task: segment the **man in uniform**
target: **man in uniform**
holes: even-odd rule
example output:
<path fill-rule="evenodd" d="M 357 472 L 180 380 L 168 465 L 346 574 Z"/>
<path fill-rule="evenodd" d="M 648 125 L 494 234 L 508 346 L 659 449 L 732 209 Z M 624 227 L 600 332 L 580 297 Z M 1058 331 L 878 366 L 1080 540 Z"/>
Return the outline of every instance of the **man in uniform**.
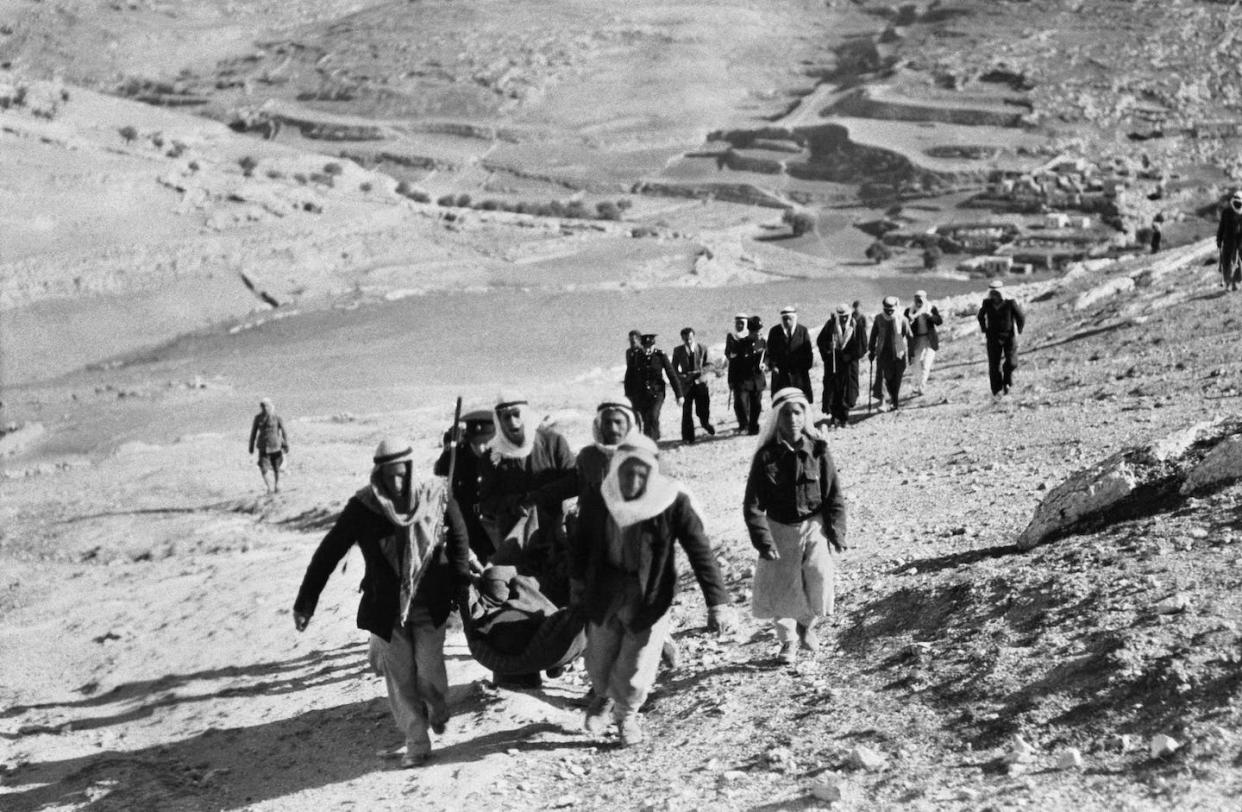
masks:
<path fill-rule="evenodd" d="M 625 353 L 626 363 L 626 369 L 624 381 L 624 396 L 634 402 L 638 395 L 639 385 L 639 368 L 643 353 L 641 342 L 641 333 L 637 330 L 630 330 L 628 336 L 628 346 Z"/>
<path fill-rule="evenodd" d="M 642 342 L 642 355 L 638 358 L 637 385 L 636 397 L 631 398 L 637 410 L 643 433 L 657 442 L 660 438 L 659 418 L 666 392 L 665 379 L 672 388 L 678 405 L 682 404 L 682 395 L 679 383 L 667 355 L 661 350 L 655 347 L 656 334 L 643 334 L 641 338 Z"/>
<path fill-rule="evenodd" d="M 879 402 L 879 409 L 883 412 L 884 392 L 888 391 L 892 410 L 898 410 L 901 380 L 906 368 L 908 355 L 908 342 L 911 337 L 910 326 L 904 317 L 896 312 L 898 297 L 888 296 L 882 300 L 882 312 L 877 314 L 873 322 L 868 348 L 869 359 L 874 360 L 876 365 L 872 396 Z"/>
<path fill-rule="evenodd" d="M 682 344 L 673 350 L 672 366 L 679 379 L 683 398 L 681 432 L 683 443 L 692 444 L 695 438 L 694 417 L 696 414 L 700 424 L 709 435 L 714 435 L 715 431 L 710 419 L 710 402 L 709 387 L 703 376 L 708 367 L 708 356 L 706 347 L 695 341 L 695 333 L 691 327 L 681 329 Z"/>
<path fill-rule="evenodd" d="M 1017 355 L 1018 349 L 1017 336 L 1024 328 L 1025 316 L 1017 302 L 1004 296 L 1002 280 L 997 279 L 990 282 L 988 294 L 977 315 L 981 331 L 985 335 L 990 385 L 993 397 L 997 398 L 1004 394 L 1008 394 L 1012 385 L 1012 374 L 1017 365 Z"/>
<path fill-rule="evenodd" d="M 773 392 L 792 386 L 802 390 L 810 403 L 814 401 L 809 373 L 814 361 L 814 349 L 806 327 L 798 324 L 797 309 L 787 305 L 780 313 L 781 323 L 770 329 L 767 340 L 767 363 L 772 375 L 771 386 Z"/>
<path fill-rule="evenodd" d="M 914 304 L 905 310 L 904 315 L 911 328 L 912 336 L 909 349 L 914 381 L 913 396 L 923 395 L 939 345 L 937 327 L 943 324 L 943 319 L 935 306 L 928 304 L 925 291 L 919 290 L 914 293 Z"/>
<path fill-rule="evenodd" d="M 456 458 L 452 488 L 452 494 L 460 509 L 468 531 L 471 551 L 480 568 L 486 565 L 496 549 L 479 519 L 479 489 L 482 461 L 487 452 L 487 447 L 496 432 L 491 410 L 479 409 L 462 415 L 463 432 L 456 449 Z M 432 468 L 436 476 L 448 476 L 451 452 L 451 430 L 445 434 L 443 452 Z"/>
<path fill-rule="evenodd" d="M 842 303 L 836 309 L 836 314 L 825 323 L 818 336 L 817 343 L 824 365 L 824 387 L 822 407 L 833 426 L 846 427 L 850 410 L 856 404 L 859 393 L 858 373 L 859 359 L 867 352 L 867 336 L 857 323 L 848 306 Z"/>

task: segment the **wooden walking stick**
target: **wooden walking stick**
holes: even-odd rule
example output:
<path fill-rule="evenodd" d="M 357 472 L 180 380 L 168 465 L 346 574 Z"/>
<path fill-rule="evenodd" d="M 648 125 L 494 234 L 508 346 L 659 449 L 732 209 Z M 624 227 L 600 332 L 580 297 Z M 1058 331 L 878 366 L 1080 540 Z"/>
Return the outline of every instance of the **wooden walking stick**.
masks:
<path fill-rule="evenodd" d="M 867 412 L 868 416 L 871 414 L 874 382 L 874 356 L 869 359 L 869 384 L 867 394 L 867 401 L 868 405 Z"/>

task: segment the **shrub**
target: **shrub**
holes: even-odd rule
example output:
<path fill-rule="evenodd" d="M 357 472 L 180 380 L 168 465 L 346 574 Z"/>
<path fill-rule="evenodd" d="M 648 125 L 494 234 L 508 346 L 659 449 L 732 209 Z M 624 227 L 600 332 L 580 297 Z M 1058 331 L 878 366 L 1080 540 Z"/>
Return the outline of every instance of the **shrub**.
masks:
<path fill-rule="evenodd" d="M 877 240 L 868 247 L 865 252 L 865 256 L 877 264 L 892 258 L 892 249 L 881 241 Z"/>
<path fill-rule="evenodd" d="M 298 183 L 305 186 L 309 181 L 308 177 L 303 173 L 295 173 L 292 178 Z"/>
<path fill-rule="evenodd" d="M 589 212 L 586 206 L 582 201 L 574 200 L 565 207 L 564 216 L 568 218 L 579 219 L 585 219 L 589 218 Z"/>
<path fill-rule="evenodd" d="M 195 172 L 199 171 L 200 167 L 199 163 L 193 160 L 189 162 L 188 167 L 191 171 Z"/>
<path fill-rule="evenodd" d="M 310 182 L 330 187 L 334 187 L 335 183 L 333 176 L 322 173 L 312 173 L 309 177 Z"/>
<path fill-rule="evenodd" d="M 481 202 L 478 207 L 482 210 L 487 211 L 495 211 L 501 208 L 500 202 L 492 199 L 488 199 Z"/>
<path fill-rule="evenodd" d="M 625 198 L 616 200 L 616 204 L 617 208 L 623 212 L 629 210 L 633 204 L 632 200 Z"/>
<path fill-rule="evenodd" d="M 932 245 L 925 249 L 922 256 L 923 266 L 926 270 L 931 270 L 936 268 L 942 256 L 942 253 L 938 246 Z"/>
<path fill-rule="evenodd" d="M 245 156 L 238 160 L 238 163 L 245 177 L 251 177 L 255 168 L 257 167 L 258 161 L 251 156 Z"/>
<path fill-rule="evenodd" d="M 265 174 L 267 178 L 274 180 L 280 180 L 284 178 L 284 173 L 274 169 L 269 169 Z"/>
<path fill-rule="evenodd" d="M 596 209 L 599 219 L 606 220 L 617 220 L 621 219 L 621 210 L 617 204 L 610 201 L 605 201 L 597 204 Z"/>
<path fill-rule="evenodd" d="M 464 208 L 469 207 L 471 202 L 471 198 L 469 194 L 462 193 L 457 196 L 455 204 L 456 206 Z"/>
<path fill-rule="evenodd" d="M 166 156 L 174 159 L 179 157 L 185 152 L 187 148 L 185 144 L 178 141 L 174 141 L 170 149 L 167 151 Z"/>
<path fill-rule="evenodd" d="M 323 173 L 331 176 L 335 176 L 343 174 L 343 169 L 342 165 L 336 162 L 329 162 L 323 166 Z"/>
<path fill-rule="evenodd" d="M 138 131 L 133 125 L 126 125 L 118 130 L 119 134 L 126 143 L 129 144 L 136 140 L 138 136 Z"/>
<path fill-rule="evenodd" d="M 372 182 L 364 182 L 359 185 L 360 192 L 361 191 L 364 193 L 370 193 L 373 188 Z"/>
<path fill-rule="evenodd" d="M 400 180 L 395 188 L 395 192 L 400 195 L 408 197 L 412 190 L 407 180 Z"/>
<path fill-rule="evenodd" d="M 815 231 L 816 222 L 814 216 L 809 212 L 802 210 L 792 209 L 786 209 L 782 217 L 782 222 L 790 226 L 793 236 L 798 237 Z"/>
<path fill-rule="evenodd" d="M 408 195 L 413 201 L 421 203 L 430 203 L 431 199 L 429 194 L 420 190 L 414 190 Z"/>
<path fill-rule="evenodd" d="M 455 205 L 455 199 L 453 195 L 446 194 L 438 198 L 436 202 L 438 206 L 450 207 Z"/>

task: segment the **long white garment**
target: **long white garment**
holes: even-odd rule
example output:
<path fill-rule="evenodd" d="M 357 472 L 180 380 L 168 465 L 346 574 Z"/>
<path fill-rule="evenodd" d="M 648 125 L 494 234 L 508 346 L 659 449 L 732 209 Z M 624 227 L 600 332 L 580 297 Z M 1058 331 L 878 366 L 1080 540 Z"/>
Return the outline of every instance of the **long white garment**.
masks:
<path fill-rule="evenodd" d="M 447 702 L 448 682 L 443 650 L 447 623 L 434 626 L 425 607 L 418 607 L 411 614 L 411 624 L 407 627 L 395 625 L 390 642 L 373 634 L 370 639 L 369 660 L 375 672 L 385 678 L 390 707 L 394 720 L 406 739 L 407 754 L 420 755 L 430 752 L 431 744 L 428 732 L 429 724 L 445 723 L 449 717 Z"/>
<path fill-rule="evenodd" d="M 914 387 L 917 392 L 923 392 L 927 385 L 936 354 L 936 351 L 931 348 L 929 340 L 926 336 L 916 336 L 911 342 L 912 375 L 914 380 Z"/>
<path fill-rule="evenodd" d="M 760 559 L 756 566 L 752 604 L 753 615 L 757 618 L 792 618 L 807 625 L 816 617 L 832 615 L 835 609 L 835 563 L 824 534 L 822 517 L 817 515 L 796 525 L 786 525 L 765 517 L 780 558 L 775 561 Z"/>

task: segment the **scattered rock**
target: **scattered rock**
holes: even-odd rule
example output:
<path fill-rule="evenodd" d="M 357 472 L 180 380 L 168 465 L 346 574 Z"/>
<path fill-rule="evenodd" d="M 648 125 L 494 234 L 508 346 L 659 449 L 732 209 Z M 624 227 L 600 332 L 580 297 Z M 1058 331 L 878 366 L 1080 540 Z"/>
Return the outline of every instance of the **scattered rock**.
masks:
<path fill-rule="evenodd" d="M 1084 763 L 1082 755 L 1079 749 L 1071 747 L 1061 752 L 1058 757 L 1056 766 L 1060 769 L 1078 769 L 1082 768 Z"/>
<path fill-rule="evenodd" d="M 1242 478 L 1242 436 L 1229 436 L 1220 442 L 1195 466 L 1188 472 L 1180 490 L 1184 496 L 1203 488 L 1223 482 L 1230 482 Z"/>
<path fill-rule="evenodd" d="M 1155 605 L 1156 612 L 1160 614 L 1174 614 L 1182 612 L 1186 610 L 1190 604 L 1189 598 L 1184 593 L 1177 593 L 1162 600 Z"/>
<path fill-rule="evenodd" d="M 834 774 L 823 774 L 810 786 L 810 792 L 815 799 L 832 803 L 845 801 L 849 795 L 849 785 Z"/>
<path fill-rule="evenodd" d="M 1150 754 L 1152 758 L 1163 758 L 1169 756 L 1181 747 L 1181 744 L 1175 739 L 1165 734 L 1157 734 L 1151 738 L 1150 747 Z"/>
<path fill-rule="evenodd" d="M 848 761 L 854 767 L 871 772 L 883 770 L 888 766 L 888 760 L 884 755 L 864 746 L 858 745 L 850 753 Z"/>
<path fill-rule="evenodd" d="M 1019 735 L 1015 734 L 1011 739 L 1010 743 L 1010 747 L 1004 758 L 1005 763 L 1010 764 L 1028 764 L 1035 760 L 1036 750 Z"/>

